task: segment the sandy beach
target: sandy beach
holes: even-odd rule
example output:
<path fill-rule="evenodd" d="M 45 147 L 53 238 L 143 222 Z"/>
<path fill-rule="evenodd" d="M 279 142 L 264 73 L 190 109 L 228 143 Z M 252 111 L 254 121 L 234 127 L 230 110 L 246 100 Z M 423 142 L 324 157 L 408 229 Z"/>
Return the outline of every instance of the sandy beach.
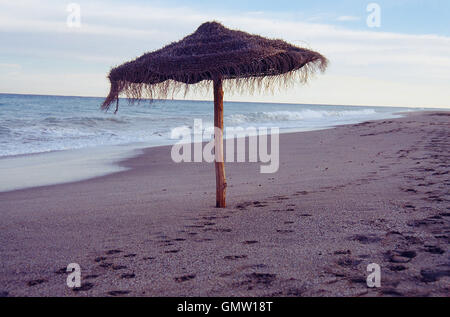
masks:
<path fill-rule="evenodd" d="M 274 174 L 259 174 L 260 163 L 227 163 L 228 192 L 226 209 L 215 209 L 214 164 L 200 163 L 174 164 L 170 158 L 170 147 L 148 148 L 143 154 L 119 163 L 130 170 L 79 182 L 0 193 L 0 295 L 5 296 L 448 296 L 450 292 L 449 238 L 450 234 L 450 177 L 450 112 L 416 112 L 402 118 L 368 122 L 319 131 L 280 135 L 280 170 Z M 66 286 L 66 266 L 70 263 L 81 264 L 83 286 L 74 291 Z M 370 262 L 381 265 L 381 288 L 367 288 L 367 266 Z"/>

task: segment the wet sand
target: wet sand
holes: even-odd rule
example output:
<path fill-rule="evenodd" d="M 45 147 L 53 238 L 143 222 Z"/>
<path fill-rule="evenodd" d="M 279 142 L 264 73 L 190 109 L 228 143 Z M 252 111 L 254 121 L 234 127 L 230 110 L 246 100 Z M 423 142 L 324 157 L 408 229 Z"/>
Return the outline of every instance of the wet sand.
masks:
<path fill-rule="evenodd" d="M 448 296 L 450 289 L 449 239 L 450 235 L 450 117 L 449 112 L 424 112 L 410 114 L 404 118 L 368 122 L 319 131 L 280 135 L 280 168 L 277 174 L 259 174 L 260 163 L 226 163 L 228 183 L 227 209 L 215 209 L 214 166 L 206 163 L 175 164 L 170 159 L 170 147 L 147 148 L 142 155 L 122 162 L 129 170 L 80 182 L 0 193 L 0 296 Z M 82 271 L 83 288 L 75 290 L 67 288 L 65 268 L 70 263 L 80 263 Z M 381 265 L 381 288 L 367 288 L 367 266 L 370 262 Z"/>

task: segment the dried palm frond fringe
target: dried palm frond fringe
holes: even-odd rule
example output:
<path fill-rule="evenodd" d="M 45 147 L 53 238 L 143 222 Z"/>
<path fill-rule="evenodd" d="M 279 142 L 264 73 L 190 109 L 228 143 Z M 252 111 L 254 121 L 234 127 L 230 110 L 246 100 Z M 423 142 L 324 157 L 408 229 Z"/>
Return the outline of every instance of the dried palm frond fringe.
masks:
<path fill-rule="evenodd" d="M 157 51 L 145 54 L 137 59 L 112 69 L 108 77 L 111 84 L 110 92 L 103 104 L 101 109 L 108 110 L 115 101 L 117 112 L 119 95 L 123 94 L 132 102 L 143 99 L 165 99 L 181 93 L 185 96 L 190 90 L 206 92 L 211 89 L 214 80 L 222 79 L 225 91 L 241 93 L 270 92 L 274 93 L 276 89 L 286 88 L 297 82 L 305 83 L 309 77 L 318 71 L 324 71 L 328 63 L 327 59 L 317 52 L 291 45 L 281 40 L 273 40 L 239 31 L 230 30 L 216 22 L 208 22 L 203 24 L 192 34 L 180 41 L 169 45 Z"/>

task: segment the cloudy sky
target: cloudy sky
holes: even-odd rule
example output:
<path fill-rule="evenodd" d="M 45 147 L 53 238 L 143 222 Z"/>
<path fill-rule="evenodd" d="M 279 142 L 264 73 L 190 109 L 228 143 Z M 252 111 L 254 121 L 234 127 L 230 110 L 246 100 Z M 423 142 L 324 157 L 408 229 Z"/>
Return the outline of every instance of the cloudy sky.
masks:
<path fill-rule="evenodd" d="M 330 65 L 326 73 L 317 75 L 309 84 L 271 95 L 225 95 L 227 100 L 330 104 L 432 107 L 450 107 L 450 0 L 392 0 L 374 1 L 381 10 L 380 27 L 369 27 L 367 23 L 369 1 L 354 0 L 296 1 L 232 0 L 223 1 L 207 0 L 185 1 L 172 0 L 156 1 L 106 1 L 102 0 L 80 1 L 46 0 L 35 1 L 17 0 L 0 0 L 0 93 L 15 93 L 96 96 L 106 96 L 108 88 L 107 74 L 112 67 L 177 40 L 193 32 L 203 21 L 216 20 L 231 28 L 235 28 L 273 38 L 281 38 L 295 44 L 316 50 L 328 57 Z M 81 9 L 81 27 L 70 27 L 67 23 L 69 14 L 68 7 L 73 2 Z M 210 96 L 190 95 L 191 99 L 210 99 Z"/>

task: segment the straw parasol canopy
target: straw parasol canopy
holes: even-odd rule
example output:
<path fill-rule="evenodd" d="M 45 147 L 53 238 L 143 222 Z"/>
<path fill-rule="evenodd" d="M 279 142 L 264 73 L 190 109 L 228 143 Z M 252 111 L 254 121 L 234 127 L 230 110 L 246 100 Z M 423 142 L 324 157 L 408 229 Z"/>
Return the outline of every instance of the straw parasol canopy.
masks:
<path fill-rule="evenodd" d="M 318 70 L 323 72 L 327 65 L 327 59 L 319 53 L 289 44 L 284 41 L 270 39 L 236 30 L 231 30 L 216 22 L 208 22 L 203 24 L 192 34 L 177 42 L 170 44 L 159 50 L 145 54 L 138 58 L 112 69 L 108 75 L 111 85 L 110 91 L 101 108 L 107 110 L 116 102 L 115 112 L 119 105 L 119 95 L 124 94 L 131 102 L 142 99 L 164 99 L 180 92 L 188 93 L 190 87 L 207 89 L 213 86 L 215 103 L 215 126 L 223 131 L 223 85 L 227 91 L 273 91 L 274 88 L 287 86 L 298 81 L 305 83 L 310 76 Z M 222 135 L 215 135 L 217 202 L 217 207 L 225 207 L 225 194 L 226 184 L 223 163 L 223 144 Z"/>

